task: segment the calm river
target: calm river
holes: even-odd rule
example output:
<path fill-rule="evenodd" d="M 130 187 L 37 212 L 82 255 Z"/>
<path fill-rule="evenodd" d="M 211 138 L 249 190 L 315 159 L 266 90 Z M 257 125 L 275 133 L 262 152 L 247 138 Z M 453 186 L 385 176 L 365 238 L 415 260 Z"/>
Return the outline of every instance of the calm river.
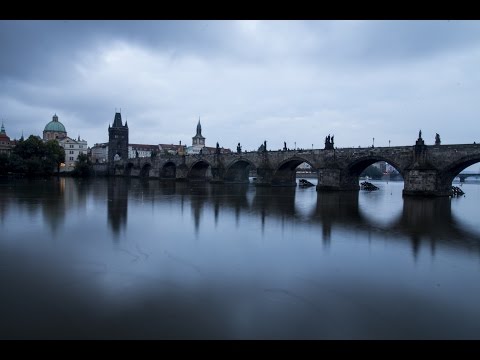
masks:
<path fill-rule="evenodd" d="M 374 182 L 381 189 L 375 192 L 343 193 L 317 193 L 314 188 L 257 188 L 253 185 L 211 185 L 203 183 L 161 183 L 156 180 L 95 179 L 90 181 L 62 178 L 43 180 L 20 180 L 0 179 L 0 339 L 375 339 L 480 339 L 480 183 L 464 183 L 465 197 L 430 199 L 402 198 L 403 182 Z"/>

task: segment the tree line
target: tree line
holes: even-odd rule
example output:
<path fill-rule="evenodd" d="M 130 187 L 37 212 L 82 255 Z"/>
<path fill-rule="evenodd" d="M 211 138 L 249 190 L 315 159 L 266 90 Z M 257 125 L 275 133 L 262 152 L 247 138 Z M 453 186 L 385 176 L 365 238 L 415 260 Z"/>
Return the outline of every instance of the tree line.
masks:
<path fill-rule="evenodd" d="M 37 136 L 31 135 L 25 141 L 22 137 L 16 144 L 9 155 L 4 153 L 0 154 L 0 175 L 19 175 L 31 177 L 44 176 L 50 176 L 60 172 L 60 165 L 65 162 L 65 151 L 56 139 L 45 142 Z M 86 154 L 80 154 L 76 162 L 72 176 L 87 176 L 91 174 L 91 163 Z"/>

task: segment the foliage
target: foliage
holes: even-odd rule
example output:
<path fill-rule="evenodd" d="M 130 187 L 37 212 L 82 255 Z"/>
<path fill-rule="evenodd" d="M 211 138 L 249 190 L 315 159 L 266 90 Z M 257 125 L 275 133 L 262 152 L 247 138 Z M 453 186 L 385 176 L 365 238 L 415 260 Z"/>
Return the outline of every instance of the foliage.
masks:
<path fill-rule="evenodd" d="M 50 140 L 45 143 L 47 151 L 47 153 L 51 160 L 55 165 L 56 166 L 57 174 L 60 170 L 60 165 L 65 162 L 65 152 L 62 146 L 60 146 L 58 142 L 55 140 Z"/>
<path fill-rule="evenodd" d="M 56 169 L 58 173 L 60 164 L 65 160 L 65 153 L 63 149 L 56 140 L 51 140 L 47 142 L 42 141 L 39 137 L 31 135 L 27 140 L 21 139 L 13 149 L 10 155 L 6 159 L 2 156 L 0 163 L 0 174 L 5 174 L 9 172 L 19 174 L 23 174 L 29 176 L 35 176 L 52 175 Z"/>
<path fill-rule="evenodd" d="M 10 170 L 9 156 L 8 155 L 4 153 L 0 153 L 0 175 L 7 175 Z"/>
<path fill-rule="evenodd" d="M 360 177 L 364 177 L 367 176 L 373 179 L 381 179 L 383 175 L 382 171 L 378 168 L 372 165 L 371 165 L 365 169 L 360 175 Z"/>
<path fill-rule="evenodd" d="M 92 163 L 86 154 L 79 154 L 75 163 L 75 167 L 73 171 L 72 172 L 72 176 L 79 177 L 88 177 L 92 175 L 93 169 Z"/>

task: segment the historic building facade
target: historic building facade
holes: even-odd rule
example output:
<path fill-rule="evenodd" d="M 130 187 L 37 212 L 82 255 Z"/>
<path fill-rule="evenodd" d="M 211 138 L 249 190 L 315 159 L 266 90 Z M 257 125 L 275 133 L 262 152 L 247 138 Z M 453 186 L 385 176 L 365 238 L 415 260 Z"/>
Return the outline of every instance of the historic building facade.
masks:
<path fill-rule="evenodd" d="M 106 163 L 108 159 L 108 143 L 97 143 L 90 149 L 91 155 L 91 159 L 92 163 Z"/>
<path fill-rule="evenodd" d="M 58 140 L 59 144 L 64 148 L 65 152 L 65 161 L 64 166 L 61 166 L 61 171 L 70 171 L 74 170 L 75 166 L 75 162 L 80 154 L 87 154 L 88 148 L 87 141 L 81 140 L 79 135 L 77 140 L 66 137 Z"/>
<path fill-rule="evenodd" d="M 9 155 L 13 147 L 15 146 L 14 141 L 11 141 L 9 136 L 6 133 L 5 128 L 3 122 L 2 123 L 0 130 L 0 154 L 3 153 Z"/>
<path fill-rule="evenodd" d="M 129 158 L 144 157 L 151 157 L 153 153 L 158 154 L 160 150 L 159 145 L 137 144 L 129 144 L 128 149 Z"/>

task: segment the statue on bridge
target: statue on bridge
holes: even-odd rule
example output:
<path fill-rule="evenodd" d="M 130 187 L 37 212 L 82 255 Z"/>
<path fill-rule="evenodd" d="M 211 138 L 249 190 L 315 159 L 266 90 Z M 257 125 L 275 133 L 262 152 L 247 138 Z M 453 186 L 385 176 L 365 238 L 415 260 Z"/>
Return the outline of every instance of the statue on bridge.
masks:
<path fill-rule="evenodd" d="M 419 136 L 416 142 L 416 146 L 423 146 L 424 144 L 424 140 L 422 138 L 422 132 L 423 131 L 419 130 Z"/>
<path fill-rule="evenodd" d="M 266 139 L 263 144 L 262 143 L 258 149 L 258 152 L 266 152 L 266 142 L 267 144 Z"/>
<path fill-rule="evenodd" d="M 287 151 L 287 148 L 285 140 L 284 143 L 283 151 Z"/>
<path fill-rule="evenodd" d="M 330 138 L 330 133 L 325 139 L 325 150 L 333 150 L 334 148 L 334 138 L 333 134 Z"/>
<path fill-rule="evenodd" d="M 241 143 L 238 143 L 237 148 L 237 153 L 241 153 L 242 148 L 240 144 Z"/>
<path fill-rule="evenodd" d="M 218 141 L 216 144 L 216 154 L 220 154 L 220 149 Z"/>
<path fill-rule="evenodd" d="M 441 143 L 440 137 L 438 133 L 436 133 L 435 140 L 435 145 L 440 145 Z"/>

